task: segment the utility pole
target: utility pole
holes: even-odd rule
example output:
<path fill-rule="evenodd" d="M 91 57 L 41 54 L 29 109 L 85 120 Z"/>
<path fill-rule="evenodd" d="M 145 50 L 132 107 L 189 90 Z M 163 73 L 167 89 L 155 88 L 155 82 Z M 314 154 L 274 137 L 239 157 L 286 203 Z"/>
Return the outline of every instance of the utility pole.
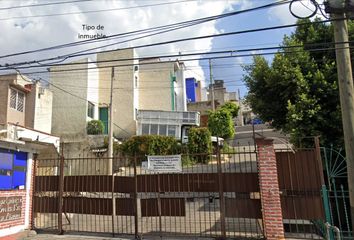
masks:
<path fill-rule="evenodd" d="M 215 101 L 214 90 L 214 86 L 212 72 L 212 63 L 210 57 L 209 59 L 209 64 L 210 80 L 210 86 L 209 90 L 211 91 L 211 96 L 212 106 L 212 110 L 215 111 Z"/>
<path fill-rule="evenodd" d="M 238 119 L 239 117 L 240 126 L 244 126 L 243 121 L 243 116 L 242 112 L 243 108 L 241 100 L 240 91 L 240 89 L 238 89 L 238 98 L 239 106 L 239 110 L 238 115 L 239 113 Z"/>
<path fill-rule="evenodd" d="M 333 20 L 335 43 L 338 80 L 341 108 L 344 137 L 345 148 L 347 163 L 348 186 L 349 190 L 350 205 L 352 220 L 352 229 L 354 232 L 354 92 L 351 62 L 348 38 L 348 33 L 347 22 L 345 19 L 344 7 L 339 11 L 331 11 L 339 4 L 343 4 L 344 2 L 329 0 L 329 11 L 331 14 L 331 19 Z"/>
<path fill-rule="evenodd" d="M 108 174 L 112 175 L 113 173 L 113 89 L 114 71 L 114 67 L 112 67 L 111 74 L 111 80 L 110 95 L 109 114 L 109 132 L 108 153 Z"/>

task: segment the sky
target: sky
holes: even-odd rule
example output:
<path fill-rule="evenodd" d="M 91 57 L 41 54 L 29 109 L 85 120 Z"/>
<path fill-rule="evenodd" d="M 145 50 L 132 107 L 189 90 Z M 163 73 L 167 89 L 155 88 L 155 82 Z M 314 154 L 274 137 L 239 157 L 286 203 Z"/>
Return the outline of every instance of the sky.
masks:
<path fill-rule="evenodd" d="M 110 35 L 159 26 L 251 8 L 275 2 L 274 0 L 125 0 L 28 0 L 0 0 L 0 56 L 58 45 L 83 40 L 78 38 L 78 34 L 101 34 Z M 184 38 L 246 30 L 295 23 L 297 19 L 291 15 L 287 4 L 277 7 L 241 14 L 149 37 L 119 44 L 114 40 L 57 50 L 39 52 L 11 57 L 0 57 L 0 64 L 13 63 L 54 57 L 90 48 L 97 47 L 95 51 L 117 49 L 124 47 L 133 47 L 138 45 Z M 277 30 L 202 39 L 152 47 L 136 49 L 139 57 L 190 53 L 201 53 L 228 50 L 236 51 L 241 49 L 279 46 L 285 34 L 290 34 L 293 28 L 286 28 Z M 247 95 L 247 89 L 242 81 L 243 71 L 242 66 L 252 63 L 252 57 L 236 57 L 232 58 L 211 60 L 212 66 L 212 75 L 214 80 L 224 80 L 228 91 L 235 91 L 240 90 L 242 96 Z M 204 88 L 210 83 L 208 60 L 196 60 L 194 61 L 186 61 L 186 77 L 194 77 L 202 82 Z M 310 5 L 308 0 L 303 0 L 301 5 L 295 3 L 293 10 L 300 15 L 309 12 Z M 27 6 L 33 5 L 60 2 L 68 2 L 43 6 Z M 31 74 L 31 78 L 42 77 L 41 74 Z M 87 29 L 82 25 L 93 26 L 94 30 Z M 24 73 L 39 69 L 23 69 Z M 108 43 L 116 45 L 108 47 L 101 46 Z M 271 61 L 271 56 L 267 56 L 268 61 Z M 94 60 L 94 55 L 89 57 Z M 101 12 L 89 12 L 98 10 Z M 194 57 L 204 57 L 200 55 Z"/>

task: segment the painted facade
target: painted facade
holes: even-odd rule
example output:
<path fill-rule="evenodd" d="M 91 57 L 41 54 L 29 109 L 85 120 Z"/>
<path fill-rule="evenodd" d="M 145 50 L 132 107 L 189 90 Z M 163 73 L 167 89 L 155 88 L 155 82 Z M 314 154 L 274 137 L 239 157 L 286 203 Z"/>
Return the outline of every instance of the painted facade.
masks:
<path fill-rule="evenodd" d="M 97 54 L 97 69 L 91 69 L 96 65 L 89 66 L 88 59 L 79 60 L 73 66 L 61 66 L 51 69 L 51 82 L 62 89 L 53 87 L 53 133 L 60 135 L 67 141 L 74 141 L 85 138 L 87 121 L 94 119 L 101 119 L 105 125 L 105 133 L 107 135 L 110 98 L 111 81 L 113 78 L 113 131 L 116 138 L 127 138 L 137 133 L 137 110 L 187 111 L 184 73 L 184 64 L 178 61 L 162 62 L 158 59 L 148 59 L 138 60 L 134 49 L 129 49 L 106 52 Z M 112 75 L 113 65 L 115 70 Z M 82 70 L 69 71 L 76 69 Z"/>

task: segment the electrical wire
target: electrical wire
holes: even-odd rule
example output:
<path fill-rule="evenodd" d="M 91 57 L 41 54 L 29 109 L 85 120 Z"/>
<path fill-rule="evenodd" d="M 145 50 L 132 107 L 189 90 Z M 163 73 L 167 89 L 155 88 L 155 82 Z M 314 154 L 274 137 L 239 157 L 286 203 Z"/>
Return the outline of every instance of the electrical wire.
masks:
<path fill-rule="evenodd" d="M 189 61 L 203 60 L 216 59 L 223 59 L 237 57 L 242 57 L 258 55 L 265 55 L 274 54 L 278 52 L 243 54 L 233 55 L 236 53 L 262 51 L 277 50 L 282 49 L 289 50 L 298 48 L 302 48 L 306 47 L 306 51 L 327 51 L 335 48 L 324 47 L 327 46 L 339 44 L 344 44 L 342 43 L 318 43 L 303 45 L 286 46 L 282 46 L 263 48 L 259 48 L 245 49 L 234 51 L 234 50 L 218 52 L 211 52 L 208 54 L 224 54 L 229 53 L 225 56 L 202 57 L 185 59 L 180 60 L 184 62 Z M 90 67 L 86 67 L 66 69 L 50 69 L 50 72 L 64 72 L 85 70 L 92 69 L 105 68 L 118 67 L 132 67 L 138 64 L 115 64 L 117 65 L 109 65 Z M 98 61 L 90 62 L 91 63 L 111 63 L 124 61 L 143 60 L 138 58 L 128 58 L 126 59 L 118 59 Z M 159 61 L 157 62 L 141 62 L 137 65 L 141 66 L 144 65 L 157 65 L 167 63 L 172 63 L 175 61 Z M 86 64 L 75 62 L 72 63 L 61 64 L 55 65 L 45 65 L 48 67 L 69 66 L 76 65 L 88 65 Z M 208 53 L 195 53 L 193 54 L 186 54 L 185 56 L 203 55 Z M 39 66 L 28 66 L 26 67 L 19 67 L 16 69 L 20 69 L 35 68 Z M 37 73 L 47 73 L 47 71 L 34 72 Z M 319 46 L 323 48 L 309 48 L 311 47 L 315 47 Z M 166 58 L 174 55 L 164 56 Z M 346 43 L 353 43 L 351 41 Z M 299 51 L 304 51 L 303 49 Z M 5 69 L 0 69 L 1 70 Z"/>
<path fill-rule="evenodd" d="M 88 14 L 104 12 L 115 11 L 133 9 L 138 8 L 151 7 L 155 6 L 168 5 L 173 4 L 187 2 L 196 1 L 198 0 L 182 0 L 184 1 L 167 2 L 163 3 L 151 4 L 128 7 L 120 8 L 105 9 L 97 10 L 82 11 L 63 13 L 47 14 L 37 15 L 21 16 L 5 18 L 0 18 L 0 21 L 5 21 L 15 19 L 34 18 L 48 17 L 61 16 L 71 15 L 84 14 Z"/>
<path fill-rule="evenodd" d="M 94 0 L 75 0 L 71 1 L 55 2 L 44 3 L 38 4 L 24 5 L 8 7 L 4 7 L 0 8 L 0 12 L 2 10 L 7 10 L 23 8 L 30 7 L 39 7 L 53 5 L 58 5 L 72 3 L 87 2 L 92 1 Z"/>
<path fill-rule="evenodd" d="M 246 9 L 218 15 L 202 18 L 172 24 L 151 28 L 140 30 L 133 31 L 125 33 L 119 34 L 110 35 L 103 39 L 92 39 L 74 42 L 45 48 L 33 50 L 0 56 L 0 59 L 15 56 L 26 54 L 35 53 L 42 51 L 47 51 L 52 50 L 85 44 L 100 41 L 106 41 L 112 38 L 126 36 L 132 34 L 150 32 L 148 31 L 159 30 L 168 28 L 177 27 L 185 24 L 189 27 L 191 26 L 187 25 L 193 23 L 198 24 L 223 18 L 235 15 L 253 11 L 264 9 L 266 8 L 278 6 L 289 3 L 290 0 L 282 0 L 275 3 L 268 4 L 253 8 Z M 49 60 L 57 60 L 62 58 L 66 56 L 59 56 L 55 58 L 45 59 L 40 61 Z M 86 55 L 92 54 L 91 52 Z M 100 46 L 103 48 L 104 46 Z"/>
<path fill-rule="evenodd" d="M 217 34 L 207 35 L 196 37 L 177 39 L 169 41 L 160 42 L 136 46 L 127 48 L 121 48 L 118 50 L 126 50 L 134 48 L 134 49 L 150 47 L 163 45 L 175 43 L 180 42 L 196 40 L 207 38 L 216 37 L 220 37 L 232 35 L 236 35 L 248 33 L 252 33 L 262 31 L 266 31 L 292 27 L 312 25 L 313 23 L 299 23 L 301 24 L 296 24 L 280 25 L 271 27 L 252 29 L 240 31 L 232 32 Z M 109 50 L 107 51 L 93 52 L 77 54 L 63 56 L 61 57 L 50 58 L 38 60 L 27 62 L 7 64 L 2 64 L 6 66 L 4 67 L 14 66 L 18 67 L 21 65 L 27 65 L 35 63 L 40 62 L 64 58 L 69 59 L 67 58 L 79 57 L 94 54 L 111 52 L 114 50 Z M 316 24 L 331 22 L 333 20 L 324 20 L 320 21 L 314 23 Z M 341 19 L 337 19 L 333 21 L 336 21 Z"/>
<path fill-rule="evenodd" d="M 303 0 L 292 0 L 289 5 L 289 11 L 293 17 L 300 19 L 306 19 L 314 17 L 317 13 L 318 9 L 318 5 L 316 1 L 317 0 L 307 0 L 316 8 L 313 10 L 311 9 L 302 3 Z M 297 2 L 299 2 L 304 6 L 311 11 L 313 11 L 308 15 L 303 17 L 296 14 L 295 13 L 293 10 L 293 4 Z"/>

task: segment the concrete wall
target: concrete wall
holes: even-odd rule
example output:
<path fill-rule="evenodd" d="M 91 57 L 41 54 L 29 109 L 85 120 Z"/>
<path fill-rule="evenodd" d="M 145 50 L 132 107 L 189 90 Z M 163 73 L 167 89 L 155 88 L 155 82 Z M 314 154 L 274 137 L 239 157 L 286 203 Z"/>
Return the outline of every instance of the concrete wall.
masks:
<path fill-rule="evenodd" d="M 155 110 L 170 111 L 173 109 L 172 104 L 172 99 L 171 88 L 171 77 L 174 73 L 174 62 L 163 63 L 159 63 L 158 59 L 149 60 L 141 61 L 140 69 L 139 74 L 140 78 L 139 87 L 139 109 L 146 110 Z M 153 62 L 157 64 L 145 64 L 147 63 L 151 63 Z"/>
<path fill-rule="evenodd" d="M 54 85 L 51 85 L 51 89 L 53 93 L 53 103 L 52 126 L 52 133 L 64 138 L 68 136 L 72 137 L 81 138 L 86 135 L 87 105 L 88 69 L 84 70 L 66 71 L 69 70 L 87 68 L 88 59 L 83 59 L 74 62 L 79 64 L 67 66 L 62 66 L 51 68 L 50 79 Z M 62 72 L 53 72 L 63 70 Z M 56 88 L 60 86 L 60 89 Z"/>
<path fill-rule="evenodd" d="M 210 101 L 200 101 L 202 102 L 188 103 L 187 105 L 188 111 L 195 111 L 200 112 L 201 115 L 208 115 L 208 111 L 211 110 L 212 110 L 212 102 Z M 216 108 L 221 105 L 216 101 L 215 102 L 215 106 Z"/>
<path fill-rule="evenodd" d="M 9 101 L 8 103 L 9 95 L 9 83 L 8 76 L 0 76 L 0 123 L 7 123 L 7 113 L 9 106 Z"/>
<path fill-rule="evenodd" d="M 134 106 L 134 65 L 136 61 L 130 59 L 135 58 L 135 52 L 132 48 L 127 50 L 121 50 L 97 54 L 97 58 L 99 69 L 99 101 L 102 106 L 108 106 L 110 101 L 110 87 L 112 70 L 112 66 L 114 66 L 113 97 L 113 109 L 114 135 L 119 138 L 126 138 L 136 133 L 136 124 L 134 120 L 136 106 Z M 112 61 L 113 60 L 122 60 L 124 61 Z M 101 61 L 110 61 L 112 62 L 100 62 Z M 129 59 L 131 60 L 123 60 L 124 59 Z M 129 66 L 122 66 L 127 65 Z"/>
<path fill-rule="evenodd" d="M 48 133 L 51 133 L 52 121 L 52 108 L 53 94 L 49 89 L 44 87 L 37 83 L 31 85 L 32 90 L 27 94 L 26 99 L 25 125 L 25 126 L 41 131 Z"/>
<path fill-rule="evenodd" d="M 99 111 L 98 107 L 99 99 L 99 89 L 98 91 L 99 85 L 99 75 L 97 69 L 88 69 L 87 94 L 87 100 L 94 104 L 94 114 L 93 118 L 91 118 L 87 116 L 87 121 L 89 121 L 93 119 L 99 119 Z M 88 64 L 88 68 L 92 68 L 96 66 L 95 64 Z"/>
<path fill-rule="evenodd" d="M 176 104 L 176 111 L 187 111 L 187 107 L 186 90 L 186 84 L 184 76 L 184 71 L 185 67 L 183 63 L 179 62 L 178 61 L 175 65 L 175 69 L 176 83 L 175 81 L 176 88 L 175 86 L 176 98 L 175 100 Z"/>
<path fill-rule="evenodd" d="M 36 95 L 35 113 L 34 124 L 33 128 L 36 130 L 42 131 L 47 133 L 51 133 L 52 123 L 52 112 L 53 94 L 48 88 L 44 88 L 39 85 L 36 85 Z"/>

